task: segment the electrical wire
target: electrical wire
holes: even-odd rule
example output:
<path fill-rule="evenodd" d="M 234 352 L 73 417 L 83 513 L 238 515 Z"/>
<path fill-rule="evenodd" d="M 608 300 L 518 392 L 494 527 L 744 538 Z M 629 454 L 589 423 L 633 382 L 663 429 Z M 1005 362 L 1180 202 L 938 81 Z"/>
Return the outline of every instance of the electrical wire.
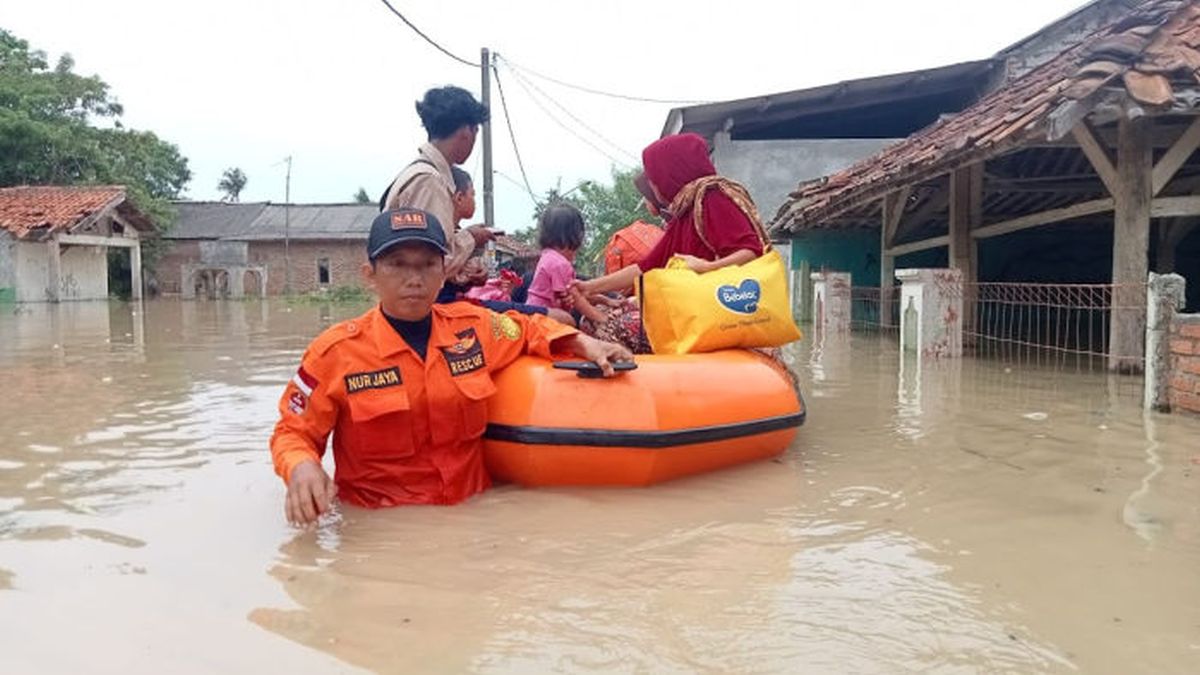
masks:
<path fill-rule="evenodd" d="M 433 39 L 414 24 L 398 10 L 387 0 L 380 0 L 389 10 L 425 41 L 438 50 L 455 61 L 474 68 L 479 68 L 481 64 L 463 58 L 451 52 Z"/>
<path fill-rule="evenodd" d="M 624 169 L 631 169 L 633 166 L 622 160 L 616 157 L 581 134 L 563 122 L 550 111 L 533 92 L 530 88 L 526 86 L 524 80 L 519 78 L 515 81 L 526 91 L 530 98 L 542 111 L 548 117 L 556 124 L 581 141 L 604 156 L 612 162 Z"/>
<path fill-rule="evenodd" d="M 520 72 L 510 68 L 510 72 L 519 80 L 530 87 L 573 120 L 580 126 L 621 154 L 636 162 L 640 162 L 639 158 L 605 136 L 585 122 L 531 81 L 523 76 Z"/>
<path fill-rule="evenodd" d="M 514 63 L 508 59 L 504 59 L 505 63 L 512 68 L 561 86 L 591 94 L 629 101 L 646 103 L 676 105 L 695 105 L 709 103 L 709 101 L 663 99 L 615 93 L 570 83 L 538 72 Z"/>
<path fill-rule="evenodd" d="M 514 152 L 524 185 L 530 196 L 536 204 L 540 203 L 530 184 L 519 150 L 515 136 L 510 115 L 498 69 L 492 63 L 492 69 L 505 118 L 505 120 Z"/>
<path fill-rule="evenodd" d="M 497 169 L 493 168 L 493 173 L 505 179 L 524 192 L 526 190 L 526 186 L 520 181 L 504 172 Z M 540 202 L 530 196 L 532 203 L 536 206 L 540 206 Z"/>

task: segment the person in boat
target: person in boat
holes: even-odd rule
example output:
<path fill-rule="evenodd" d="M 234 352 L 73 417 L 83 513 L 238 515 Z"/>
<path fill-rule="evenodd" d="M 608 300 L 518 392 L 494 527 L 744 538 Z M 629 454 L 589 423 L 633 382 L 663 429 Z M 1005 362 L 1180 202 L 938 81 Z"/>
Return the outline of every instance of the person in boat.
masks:
<path fill-rule="evenodd" d="M 416 104 L 416 109 L 429 140 L 418 149 L 417 157 L 402 169 L 390 184 L 380 201 L 380 212 L 404 207 L 420 209 L 432 213 L 445 228 L 449 251 L 446 260 L 447 277 L 451 279 L 459 277 L 476 248 L 493 239 L 494 235 L 487 227 L 477 225 L 460 230 L 455 227 L 455 184 L 452 166 L 464 163 L 472 154 L 480 125 L 489 119 L 490 110 L 466 90 L 455 86 L 429 89 Z"/>
<path fill-rule="evenodd" d="M 757 210 L 747 190 L 735 181 L 718 175 L 709 157 L 706 141 L 699 135 L 688 133 L 662 138 L 645 148 L 642 155 L 646 182 L 638 189 L 650 192 L 645 203 L 659 211 L 666 222 L 663 236 L 649 253 L 636 263 L 617 271 L 588 281 L 576 282 L 576 287 L 586 295 L 630 289 L 644 271 L 665 267 L 670 259 L 677 256 L 685 260 L 689 268 L 700 273 L 749 262 L 763 254 L 763 244 L 759 234 Z"/>
<path fill-rule="evenodd" d="M 335 494 L 345 502 L 368 508 L 413 504 L 454 504 L 484 490 L 491 484 L 482 459 L 482 435 L 487 424 L 487 399 L 497 391 L 490 374 L 525 353 L 546 357 L 567 353 L 596 362 L 607 377 L 613 374 L 612 362 L 632 359 L 630 352 L 619 345 L 602 342 L 546 317 L 513 312 L 501 314 L 470 303 L 434 304 L 446 276 L 445 260 L 451 249 L 443 226 L 434 214 L 412 208 L 382 212 L 371 225 L 363 276 L 379 297 L 379 304 L 361 316 L 328 328 L 310 344 L 279 402 L 280 417 L 270 441 L 274 469 L 287 485 L 285 512 L 289 522 L 307 525 L 329 509 Z M 320 463 L 331 432 L 336 474 L 331 479 Z"/>
<path fill-rule="evenodd" d="M 577 279 L 574 267 L 575 257 L 584 240 L 586 229 L 583 214 L 574 206 L 564 202 L 546 207 L 539 219 L 538 236 L 542 251 L 529 286 L 527 302 L 536 305 L 576 312 L 579 316 L 579 327 L 587 334 L 606 340 L 624 344 L 636 353 L 649 353 L 649 344 L 636 339 L 643 333 L 640 329 L 640 315 L 635 305 L 603 295 L 585 296 L 571 286 Z"/>

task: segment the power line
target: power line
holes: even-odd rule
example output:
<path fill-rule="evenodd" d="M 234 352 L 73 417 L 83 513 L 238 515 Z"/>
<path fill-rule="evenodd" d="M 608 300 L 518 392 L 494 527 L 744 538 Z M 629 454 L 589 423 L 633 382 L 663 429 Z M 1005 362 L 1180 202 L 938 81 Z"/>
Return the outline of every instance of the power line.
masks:
<path fill-rule="evenodd" d="M 536 205 L 538 202 L 537 197 L 530 184 L 519 150 L 515 137 L 512 124 L 511 119 L 498 69 L 493 64 L 492 69 L 495 76 L 495 80 L 505 118 L 507 128 L 525 188 Z"/>
<path fill-rule="evenodd" d="M 570 83 L 532 70 L 514 63 L 510 60 L 504 59 L 507 64 L 512 68 L 561 86 L 591 94 L 629 101 L 647 103 L 677 105 L 693 105 L 709 103 L 708 101 L 692 100 L 681 100 L 663 99 L 615 93 Z"/>
<path fill-rule="evenodd" d="M 631 165 L 616 157 L 581 134 L 563 122 L 548 109 L 526 84 L 524 79 L 518 77 L 516 81 L 526 92 L 534 103 L 548 117 L 556 124 L 581 141 L 604 156 L 612 162 L 626 169 L 632 168 Z"/>
<path fill-rule="evenodd" d="M 458 62 L 477 69 L 481 64 L 467 60 L 451 52 L 430 37 L 408 19 L 387 0 L 380 0 L 389 10 L 429 44 L 447 56 Z"/>
<path fill-rule="evenodd" d="M 607 144 L 621 154 L 638 163 L 639 158 L 627 151 L 618 144 L 611 140 L 589 125 L 548 94 L 542 89 L 525 77 L 520 72 L 509 68 L 513 75 L 522 83 L 530 87 L 582 127 Z"/>
<path fill-rule="evenodd" d="M 520 181 L 497 169 L 493 169 L 493 173 L 505 179 L 521 190 L 526 190 L 526 186 Z M 540 206 L 540 202 L 532 197 L 534 195 L 529 195 L 533 204 L 536 206 Z"/>

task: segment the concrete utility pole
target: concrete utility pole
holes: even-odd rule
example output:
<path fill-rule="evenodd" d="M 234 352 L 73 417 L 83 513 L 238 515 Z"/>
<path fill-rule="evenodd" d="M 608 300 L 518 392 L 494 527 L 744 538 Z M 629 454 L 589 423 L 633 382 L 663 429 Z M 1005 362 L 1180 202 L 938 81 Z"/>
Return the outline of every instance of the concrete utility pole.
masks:
<path fill-rule="evenodd" d="M 494 227 L 493 167 L 491 124 L 489 120 L 482 124 L 483 165 L 483 196 L 485 225 L 489 228 Z M 491 55 L 488 48 L 482 48 L 481 53 L 481 102 L 490 109 L 490 81 Z"/>
<path fill-rule="evenodd" d="M 292 156 L 289 155 L 286 159 L 287 168 L 285 182 L 285 248 L 284 293 L 288 295 L 291 291 L 290 252 L 290 177 L 292 165 Z"/>

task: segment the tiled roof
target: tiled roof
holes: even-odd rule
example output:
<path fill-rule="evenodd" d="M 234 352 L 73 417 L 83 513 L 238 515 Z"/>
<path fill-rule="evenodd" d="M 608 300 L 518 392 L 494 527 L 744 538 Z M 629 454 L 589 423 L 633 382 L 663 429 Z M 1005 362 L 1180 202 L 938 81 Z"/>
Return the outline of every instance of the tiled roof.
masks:
<path fill-rule="evenodd" d="M 1200 80 L 1200 0 L 1143 0 L 1123 15 L 1040 67 L 1008 83 L 960 113 L 943 120 L 869 158 L 824 179 L 801 185 L 777 212 L 771 228 L 795 231 L 817 227 L 826 221 L 879 198 L 905 184 L 934 177 L 970 163 L 1002 154 L 1035 137 L 1056 138 L 1066 134 L 1074 123 L 1116 94 L 1150 111 L 1170 109 L 1174 104 L 1189 108 L 1200 101 L 1177 101 L 1180 85 L 1194 88 Z"/>
<path fill-rule="evenodd" d="M 27 239 L 70 228 L 95 213 L 125 200 L 125 188 L 118 186 L 80 186 L 76 187 L 40 186 L 0 187 L 0 227 L 18 239 Z"/>
<path fill-rule="evenodd" d="M 537 247 L 527 244 L 513 237 L 506 235 L 499 235 L 496 239 L 496 248 L 500 251 L 504 252 L 515 257 L 536 257 L 539 253 Z"/>

